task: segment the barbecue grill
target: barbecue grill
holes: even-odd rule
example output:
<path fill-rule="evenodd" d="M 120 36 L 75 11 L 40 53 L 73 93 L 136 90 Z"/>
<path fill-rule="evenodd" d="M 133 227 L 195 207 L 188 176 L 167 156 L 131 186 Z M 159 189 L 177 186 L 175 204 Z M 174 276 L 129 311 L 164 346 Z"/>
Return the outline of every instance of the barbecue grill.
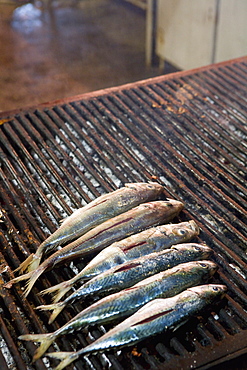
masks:
<path fill-rule="evenodd" d="M 165 196 L 184 202 L 185 207 L 176 222 L 195 219 L 202 231 L 194 241 L 207 243 L 214 251 L 213 259 L 220 267 L 212 282 L 227 284 L 228 290 L 226 297 L 217 305 L 210 308 L 174 332 L 158 335 L 135 346 L 119 351 L 112 351 L 79 359 L 74 365 L 78 369 L 175 369 L 205 369 L 247 353 L 247 237 L 246 148 L 247 143 L 246 108 L 247 57 L 190 71 L 176 73 L 22 110 L 2 113 L 0 117 L 0 192 L 1 322 L 0 369 L 48 369 L 56 364 L 55 360 L 41 359 L 31 365 L 31 360 L 36 347 L 33 343 L 19 341 L 17 337 L 22 334 L 53 331 L 93 301 L 81 302 L 67 308 L 52 325 L 47 325 L 49 313 L 36 311 L 35 306 L 51 303 L 49 297 L 37 295 L 39 291 L 72 277 L 88 260 L 75 261 L 46 273 L 37 282 L 27 299 L 22 298 L 22 284 L 17 284 L 10 289 L 3 288 L 3 283 L 14 277 L 13 270 L 52 232 L 57 228 L 61 219 L 101 194 L 114 190 L 128 182 L 157 181 L 165 186 Z M 93 327 L 61 338 L 49 349 L 68 351 L 79 349 L 104 333 L 111 325 Z"/>

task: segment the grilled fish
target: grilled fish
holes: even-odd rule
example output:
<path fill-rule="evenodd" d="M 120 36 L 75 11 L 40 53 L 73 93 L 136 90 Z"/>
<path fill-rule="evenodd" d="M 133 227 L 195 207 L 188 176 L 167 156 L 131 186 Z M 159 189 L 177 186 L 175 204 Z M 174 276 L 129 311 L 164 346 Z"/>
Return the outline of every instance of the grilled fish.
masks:
<path fill-rule="evenodd" d="M 89 295 L 106 294 L 109 292 L 115 292 L 133 285 L 147 277 L 168 269 L 179 264 L 195 260 L 206 259 L 210 256 L 212 251 L 208 246 L 192 243 L 186 243 L 174 246 L 169 249 L 160 252 L 156 252 L 133 260 L 111 269 L 104 272 L 85 283 L 79 289 L 75 291 L 63 301 L 50 305 L 45 305 L 37 307 L 46 310 L 54 310 L 52 318 L 56 317 L 61 312 L 65 306 L 74 301 Z"/>
<path fill-rule="evenodd" d="M 90 307 L 84 310 L 73 319 L 77 320 L 78 318 L 84 327 L 92 322 L 104 323 L 120 317 L 131 314 L 138 308 L 152 299 L 160 297 L 166 297 L 177 294 L 189 287 L 201 283 L 214 274 L 217 268 L 215 263 L 208 261 L 194 261 L 181 264 L 172 268 L 154 275 L 143 280 L 132 287 L 125 289 L 101 299 Z M 55 305 L 50 305 L 50 308 L 54 309 L 54 314 L 51 315 L 49 323 L 53 322 L 57 314 L 55 307 Z M 56 307 L 63 306 L 59 302 Z M 41 308 L 45 308 L 48 306 L 41 306 Z"/>
<path fill-rule="evenodd" d="M 225 285 L 211 284 L 189 288 L 173 297 L 167 298 L 158 298 L 148 303 L 131 316 L 129 317 L 91 344 L 76 352 L 57 352 L 46 354 L 50 357 L 58 359 L 63 361 L 54 370 L 61 370 L 83 355 L 87 355 L 95 352 L 108 350 L 114 348 L 119 348 L 132 345 L 151 336 L 167 330 L 175 330 L 187 321 L 193 316 L 199 313 L 207 306 L 214 303 L 223 297 L 227 289 Z"/>
<path fill-rule="evenodd" d="M 138 205 L 145 202 L 157 199 L 164 189 L 159 183 L 128 183 L 124 187 L 110 193 L 102 195 L 85 206 L 77 210 L 64 220 L 58 229 L 43 242 L 40 245 L 35 253 L 31 255 L 19 266 L 17 270 L 23 271 L 27 269 L 31 271 L 36 269 L 40 263 L 42 256 L 59 245 L 61 245 L 84 234 L 91 229 L 105 221 Z"/>
<path fill-rule="evenodd" d="M 181 264 L 172 268 L 154 275 L 140 282 L 132 287 L 106 297 L 100 300 L 82 311 L 67 323 L 53 333 L 33 335 L 31 334 L 21 336 L 20 339 L 25 340 L 32 340 L 42 343 L 34 355 L 34 361 L 42 356 L 46 350 L 59 336 L 75 330 L 79 330 L 88 325 L 93 324 L 100 324 L 131 315 L 141 307 L 150 301 L 159 298 L 165 298 L 173 296 L 194 285 L 200 284 L 213 275 L 217 268 L 215 263 L 208 261 L 194 261 L 187 263 Z"/>
<path fill-rule="evenodd" d="M 156 225 L 164 222 L 168 222 L 176 216 L 183 207 L 182 203 L 172 199 L 165 201 L 155 201 L 142 204 L 99 225 L 76 240 L 51 255 L 35 270 L 11 280 L 5 287 L 9 287 L 14 283 L 24 280 L 28 280 L 24 295 L 27 296 L 38 277 L 47 269 L 52 267 L 59 263 L 84 256 L 84 255 L 101 250 L 115 241 L 120 240 L 124 237 L 135 233 L 148 227 Z"/>
<path fill-rule="evenodd" d="M 74 284 L 80 280 L 87 280 L 113 267 L 131 260 L 145 255 L 154 252 L 162 250 L 176 244 L 190 241 L 195 236 L 199 234 L 199 228 L 195 222 L 192 219 L 191 221 L 174 224 L 163 225 L 148 229 L 119 241 L 112 244 L 103 250 L 79 273 L 69 280 L 51 287 L 41 292 L 43 294 L 57 292 L 54 296 L 53 303 L 58 302 L 66 292 L 70 290 Z"/>

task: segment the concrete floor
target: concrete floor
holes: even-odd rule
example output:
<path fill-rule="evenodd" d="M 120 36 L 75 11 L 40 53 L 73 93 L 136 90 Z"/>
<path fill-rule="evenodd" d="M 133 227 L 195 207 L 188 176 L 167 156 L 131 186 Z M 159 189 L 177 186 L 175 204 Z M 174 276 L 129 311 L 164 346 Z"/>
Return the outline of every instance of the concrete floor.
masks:
<path fill-rule="evenodd" d="M 164 73 L 156 67 L 149 68 L 145 67 L 145 12 L 140 9 L 121 0 L 54 0 L 46 3 L 37 1 L 32 3 L 23 3 L 13 0 L 0 0 L 0 112 L 34 105 L 96 90 L 152 77 Z"/>

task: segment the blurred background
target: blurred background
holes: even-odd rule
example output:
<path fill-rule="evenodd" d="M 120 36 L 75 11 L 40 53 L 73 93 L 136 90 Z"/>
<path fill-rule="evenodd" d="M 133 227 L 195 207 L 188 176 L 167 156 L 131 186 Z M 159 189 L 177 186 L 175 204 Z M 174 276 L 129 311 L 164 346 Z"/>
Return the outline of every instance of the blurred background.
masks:
<path fill-rule="evenodd" d="M 247 30 L 246 26 L 247 0 L 205 0 L 201 2 L 193 0 L 37 0 L 30 2 L 19 0 L 0 0 L 0 112 L 60 99 L 96 90 L 149 78 L 183 69 L 189 69 L 216 62 L 226 60 L 247 54 Z"/>

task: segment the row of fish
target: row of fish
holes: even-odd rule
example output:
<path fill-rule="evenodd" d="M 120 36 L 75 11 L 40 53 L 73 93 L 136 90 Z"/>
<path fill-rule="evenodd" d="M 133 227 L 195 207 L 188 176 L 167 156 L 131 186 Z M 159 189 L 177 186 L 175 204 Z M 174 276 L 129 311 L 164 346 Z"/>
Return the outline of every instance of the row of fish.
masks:
<path fill-rule="evenodd" d="M 38 342 L 40 346 L 34 356 L 34 361 L 42 356 L 53 342 L 61 335 L 81 329 L 89 325 L 106 323 L 117 319 L 128 318 L 97 340 L 80 351 L 68 353 L 59 352 L 48 355 L 63 360 L 56 369 L 61 369 L 77 359 L 80 355 L 133 344 L 162 330 L 174 328 L 180 325 L 192 315 L 200 311 L 204 306 L 213 302 L 215 298 L 222 297 L 226 289 L 225 286 L 209 284 L 203 286 L 217 270 L 217 266 L 212 262 L 207 260 L 211 255 L 211 249 L 205 245 L 188 242 L 199 233 L 199 228 L 194 221 L 163 225 L 177 216 L 184 206 L 181 202 L 169 199 L 165 201 L 157 200 L 163 191 L 163 187 L 156 183 L 137 183 L 127 185 L 119 190 L 102 196 L 75 212 L 62 223 L 58 230 L 45 240 L 33 255 L 29 256 L 20 266 L 18 270 L 28 272 L 7 283 L 8 288 L 14 283 L 27 279 L 26 297 L 40 275 L 53 266 L 85 255 L 98 253 L 85 268 L 71 279 L 44 290 L 42 294 L 53 294 L 53 304 L 40 306 L 37 309 L 52 311 L 49 322 L 50 324 L 66 306 L 89 295 L 97 297 L 97 301 L 82 311 L 67 323 L 52 333 L 42 334 L 27 334 L 20 336 L 20 339 Z M 78 281 L 82 285 L 62 301 L 60 300 Z M 76 239 L 52 254 L 48 253 L 56 247 L 74 239 Z"/>
<path fill-rule="evenodd" d="M 53 341 L 61 335 L 77 330 L 89 325 L 101 324 L 132 314 L 139 308 L 148 302 L 156 298 L 161 297 L 165 298 L 176 294 L 191 286 L 200 284 L 210 278 L 218 268 L 213 262 L 202 260 L 201 262 L 196 261 L 179 264 L 172 268 L 160 272 L 144 279 L 140 278 L 134 280 L 139 281 L 136 285 L 132 285 L 129 280 L 130 287 L 125 289 L 115 287 L 115 290 L 121 290 L 118 292 L 104 297 L 79 313 L 66 324 L 53 333 L 45 334 L 23 335 L 21 339 L 36 341 L 42 343 L 37 351 L 34 360 L 38 359 L 46 350 Z M 54 309 L 54 306 L 60 308 L 77 298 L 79 294 L 73 294 L 73 300 L 67 299 L 63 302 L 52 305 L 37 307 L 43 309 Z M 192 256 L 196 259 L 201 259 L 208 256 L 209 251 L 198 248 Z M 91 294 L 96 294 L 98 290 L 96 286 L 96 291 L 90 290 Z M 86 289 L 82 289 L 83 293 L 88 293 Z M 123 274 L 122 278 L 126 281 L 126 278 Z M 94 284 L 90 287 L 93 288 Z"/>
<path fill-rule="evenodd" d="M 199 313 L 208 305 L 213 303 L 224 296 L 227 288 L 223 285 L 209 284 L 190 288 L 173 297 L 162 299 L 156 299 L 148 303 L 132 315 L 91 344 L 80 350 L 75 352 L 58 352 L 46 354 L 51 357 L 62 360 L 55 370 L 61 370 L 81 356 L 100 351 L 119 348 L 132 345 L 151 336 L 167 330 L 174 330 L 186 322 L 190 317 Z"/>
<path fill-rule="evenodd" d="M 61 370 L 83 355 L 112 349 L 116 349 L 135 344 L 142 340 L 159 333 L 168 330 L 173 331 L 186 322 L 192 316 L 202 312 L 205 307 L 212 304 L 223 297 L 226 291 L 226 286 L 218 284 L 207 284 L 188 288 L 173 296 L 173 287 L 167 289 L 167 294 L 168 298 L 150 298 L 147 304 L 142 305 L 136 298 L 137 306 L 131 301 L 131 307 L 134 312 L 140 306 L 141 308 L 107 332 L 101 337 L 92 343 L 78 351 L 72 352 L 63 352 L 47 353 L 47 356 L 62 360 L 55 370 Z M 88 324 L 87 319 L 91 323 L 95 323 L 94 319 L 96 316 L 96 322 L 101 322 L 100 313 L 101 312 L 102 321 L 107 321 L 107 316 L 109 311 L 114 317 L 114 308 L 110 309 L 108 305 L 104 313 L 104 303 L 102 308 L 97 307 L 97 303 L 87 309 L 92 311 L 90 321 L 90 312 L 84 312 L 86 319 L 76 317 L 53 333 L 43 334 L 29 334 L 20 336 L 19 339 L 23 340 L 40 342 L 41 344 L 34 357 L 34 360 L 38 359 L 46 350 L 56 338 L 63 334 L 69 333 L 79 329 Z M 124 301 L 123 303 L 117 306 L 117 311 L 120 307 L 120 317 L 130 313 L 128 312 L 122 313 Z M 201 262 L 202 267 L 207 266 L 208 262 Z M 139 296 L 141 299 L 145 299 L 141 292 Z M 127 300 L 130 292 L 125 293 Z M 139 289 L 134 286 L 133 289 Z M 182 288 L 186 285 L 185 283 Z"/>
<path fill-rule="evenodd" d="M 47 293 L 54 294 L 53 302 L 57 302 L 73 287 L 76 282 L 91 279 L 96 276 L 105 271 L 124 263 L 127 263 L 138 257 L 143 257 L 151 253 L 161 251 L 172 246 L 172 245 L 190 241 L 191 239 L 199 234 L 199 229 L 195 222 L 192 219 L 191 221 L 174 224 L 163 225 L 151 228 L 123 239 L 108 246 L 99 253 L 87 264 L 85 268 L 71 279 L 46 289 L 43 293 Z"/>
<path fill-rule="evenodd" d="M 170 199 L 166 201 L 159 200 L 145 203 L 141 203 L 143 199 L 152 199 L 158 197 L 164 188 L 160 185 L 155 183 L 146 184 L 142 183 L 139 184 L 131 184 L 127 187 L 120 189 L 106 198 L 105 202 L 96 202 L 96 206 L 86 207 L 85 216 L 87 221 L 89 215 L 93 218 L 93 212 L 98 213 L 107 213 L 110 218 L 109 207 L 115 211 L 111 214 L 121 213 L 103 222 L 91 229 L 75 240 L 49 256 L 39 265 L 41 257 L 40 254 L 44 254 L 51 249 L 51 240 L 42 243 L 30 262 L 30 257 L 21 264 L 20 271 L 24 268 L 31 269 L 28 273 L 13 279 L 8 283 L 7 287 L 22 280 L 28 280 L 26 287 L 25 296 L 27 296 L 38 278 L 48 269 L 53 267 L 58 264 L 64 263 L 71 260 L 85 256 L 86 254 L 95 253 L 103 249 L 113 243 L 143 230 L 149 227 L 163 223 L 167 223 L 177 216 L 183 207 L 182 203 L 178 201 Z M 72 215 L 70 217 L 71 223 L 65 221 L 62 225 L 58 237 L 54 236 L 53 246 L 62 239 L 61 235 L 62 231 L 71 238 L 72 234 L 71 229 L 74 230 L 74 224 L 77 218 Z M 81 223 L 83 224 L 83 211 L 79 212 L 75 212 L 80 214 Z M 142 204 L 133 208 L 131 208 L 137 201 Z M 126 203 L 130 209 L 127 212 L 119 213 L 127 208 Z M 52 238 L 50 236 L 47 240 Z"/>

